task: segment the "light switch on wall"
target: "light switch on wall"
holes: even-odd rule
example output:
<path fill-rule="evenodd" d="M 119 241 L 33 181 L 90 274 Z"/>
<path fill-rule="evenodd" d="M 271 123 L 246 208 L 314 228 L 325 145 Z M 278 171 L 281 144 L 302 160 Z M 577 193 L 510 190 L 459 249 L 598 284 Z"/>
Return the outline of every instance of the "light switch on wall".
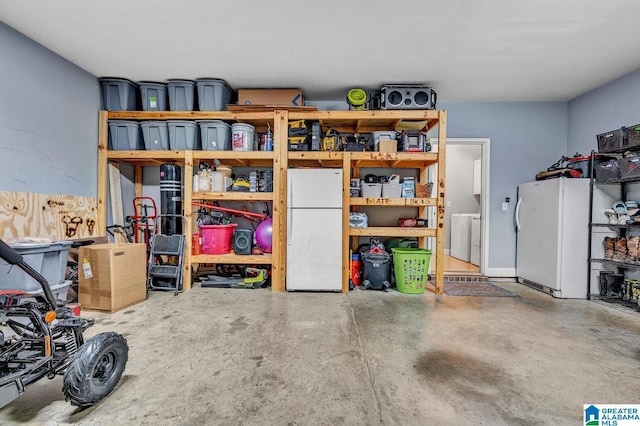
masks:
<path fill-rule="evenodd" d="M 508 211 L 508 204 L 507 202 L 503 202 L 502 205 L 502 211 Z"/>
<path fill-rule="evenodd" d="M 450 201 L 446 201 L 446 207 L 450 207 L 451 206 L 451 202 Z"/>

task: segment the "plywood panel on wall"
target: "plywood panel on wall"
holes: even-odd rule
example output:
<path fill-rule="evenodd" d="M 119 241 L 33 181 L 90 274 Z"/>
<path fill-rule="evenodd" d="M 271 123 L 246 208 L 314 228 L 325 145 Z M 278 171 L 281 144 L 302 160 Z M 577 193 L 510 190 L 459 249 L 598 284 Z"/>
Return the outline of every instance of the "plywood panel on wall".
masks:
<path fill-rule="evenodd" d="M 3 191 L 0 191 L 0 238 L 23 237 L 40 237 L 55 240 L 86 238 L 100 235 L 100 230 L 96 229 L 97 207 L 96 197 L 90 197 Z"/>

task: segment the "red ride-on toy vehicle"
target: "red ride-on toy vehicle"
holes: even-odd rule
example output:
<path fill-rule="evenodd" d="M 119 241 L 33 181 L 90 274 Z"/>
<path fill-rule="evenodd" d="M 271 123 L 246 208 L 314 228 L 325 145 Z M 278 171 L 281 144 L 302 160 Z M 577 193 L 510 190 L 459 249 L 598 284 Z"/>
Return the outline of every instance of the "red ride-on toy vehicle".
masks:
<path fill-rule="evenodd" d="M 75 316 L 64 300 L 56 300 L 47 280 L 24 260 L 21 254 L 0 239 L 0 257 L 12 268 L 18 267 L 39 283 L 43 294 L 31 294 L 19 289 L 0 290 L 0 408 L 19 397 L 28 386 L 45 377 L 52 379 L 58 374 L 63 375 L 63 392 L 67 401 L 77 406 L 84 408 L 97 404 L 113 390 L 123 373 L 128 357 L 128 345 L 123 336 L 113 332 L 105 332 L 84 340 L 83 332 L 94 323 L 93 319 Z"/>

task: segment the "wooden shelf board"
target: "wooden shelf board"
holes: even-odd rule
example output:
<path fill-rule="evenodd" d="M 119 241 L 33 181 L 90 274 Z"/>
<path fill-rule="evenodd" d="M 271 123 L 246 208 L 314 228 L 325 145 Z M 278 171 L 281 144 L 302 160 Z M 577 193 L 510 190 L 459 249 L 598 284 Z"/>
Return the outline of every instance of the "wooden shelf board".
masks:
<path fill-rule="evenodd" d="M 369 227 L 367 228 L 349 228 L 349 236 L 376 236 L 419 237 L 436 237 L 436 230 L 432 228 L 404 227 Z"/>
<path fill-rule="evenodd" d="M 352 162 L 359 167 L 382 167 L 415 168 L 426 167 L 437 163 L 437 153 L 405 152 L 396 153 L 378 152 L 350 152 Z M 320 165 L 327 167 L 340 167 L 344 152 L 290 151 L 288 154 L 289 163 L 295 166 L 300 165 L 304 166 L 306 162 L 316 162 Z"/>
<path fill-rule="evenodd" d="M 199 151 L 201 150 L 192 152 L 194 160 L 205 159 L 229 159 L 252 160 L 260 159 L 267 160 L 273 160 L 274 156 L 274 151 Z"/>
<path fill-rule="evenodd" d="M 343 156 L 345 152 L 329 151 L 288 151 L 288 158 L 291 160 L 329 160 L 333 159 L 342 161 Z"/>
<path fill-rule="evenodd" d="M 347 132 L 368 133 L 378 130 L 393 130 L 399 121 L 428 121 L 428 127 L 433 128 L 438 120 L 438 111 L 434 110 L 396 110 L 394 111 L 331 111 L 303 112 L 289 111 L 289 119 L 294 120 L 298 119 L 317 120 L 321 123 L 324 132 L 331 128 L 342 132 Z"/>
<path fill-rule="evenodd" d="M 374 198 L 352 197 L 350 199 L 350 205 L 357 206 L 378 206 L 376 207 L 393 206 L 395 207 L 400 206 L 412 207 L 431 206 L 435 206 L 437 202 L 437 198 Z"/>
<path fill-rule="evenodd" d="M 184 151 L 157 151 L 135 150 L 131 151 L 107 150 L 107 160 L 116 160 L 138 165 L 153 165 L 157 166 L 163 163 L 169 162 L 173 162 L 184 165 L 185 155 Z"/>
<path fill-rule="evenodd" d="M 233 192 L 194 192 L 192 196 L 192 200 L 226 200 L 249 201 L 269 201 L 273 200 L 273 193 L 271 192 Z"/>
<path fill-rule="evenodd" d="M 270 265 L 272 262 L 272 254 L 256 255 L 238 255 L 232 254 L 210 255 L 204 254 L 202 255 L 197 255 L 191 256 L 191 263 L 205 263 L 228 264 L 265 264 Z"/>
<path fill-rule="evenodd" d="M 193 120 L 213 120 L 240 121 L 244 122 L 257 120 L 258 121 L 273 121 L 275 116 L 274 111 L 240 112 L 219 111 L 108 111 L 108 119 L 156 120 L 178 119 Z"/>

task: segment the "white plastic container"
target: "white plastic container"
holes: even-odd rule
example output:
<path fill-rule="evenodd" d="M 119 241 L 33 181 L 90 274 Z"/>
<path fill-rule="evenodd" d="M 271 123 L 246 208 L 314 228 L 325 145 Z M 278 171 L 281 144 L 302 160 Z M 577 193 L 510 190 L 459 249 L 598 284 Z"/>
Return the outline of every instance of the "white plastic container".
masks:
<path fill-rule="evenodd" d="M 231 126 L 232 140 L 232 147 L 233 151 L 252 151 L 254 143 L 254 134 L 255 128 L 251 125 L 243 123 L 235 123 Z"/>
<path fill-rule="evenodd" d="M 211 191 L 216 192 L 225 192 L 225 187 L 224 176 L 223 172 L 213 171 L 209 173 L 209 174 L 211 181 Z"/>
<path fill-rule="evenodd" d="M 361 185 L 362 197 L 369 198 L 380 198 L 382 193 L 382 184 L 378 183 L 364 183 L 364 181 Z"/>
<path fill-rule="evenodd" d="M 382 198 L 400 198 L 402 193 L 402 185 L 399 183 L 382 183 Z"/>

